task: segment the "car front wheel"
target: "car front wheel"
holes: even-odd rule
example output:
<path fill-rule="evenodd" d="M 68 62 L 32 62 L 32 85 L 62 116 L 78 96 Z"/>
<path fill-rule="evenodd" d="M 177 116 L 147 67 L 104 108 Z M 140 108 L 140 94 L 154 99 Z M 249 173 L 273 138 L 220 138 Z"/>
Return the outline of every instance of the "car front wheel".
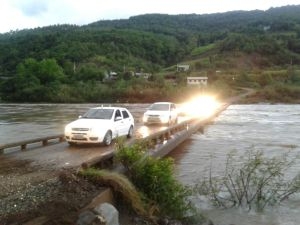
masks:
<path fill-rule="evenodd" d="M 112 132 L 111 131 L 107 131 L 107 133 L 106 133 L 104 138 L 103 141 L 104 145 L 109 146 L 111 144 L 112 140 Z"/>
<path fill-rule="evenodd" d="M 127 136 L 127 138 L 131 138 L 133 135 L 133 126 L 130 126 Z"/>

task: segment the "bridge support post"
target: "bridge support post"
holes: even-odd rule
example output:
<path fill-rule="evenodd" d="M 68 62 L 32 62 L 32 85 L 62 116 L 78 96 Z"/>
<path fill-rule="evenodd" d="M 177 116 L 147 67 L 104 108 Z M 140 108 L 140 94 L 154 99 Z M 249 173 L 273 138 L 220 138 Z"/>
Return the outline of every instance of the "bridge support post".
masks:
<path fill-rule="evenodd" d="M 166 133 L 164 138 L 167 140 L 169 140 L 171 136 L 171 132 L 168 132 Z"/>
<path fill-rule="evenodd" d="M 198 131 L 202 134 L 204 134 L 204 127 L 202 126 L 200 127 L 199 127 Z"/>
<path fill-rule="evenodd" d="M 165 139 L 165 136 L 163 135 L 161 135 L 159 139 L 159 143 L 163 143 Z"/>
<path fill-rule="evenodd" d="M 26 144 L 22 144 L 21 147 L 22 152 L 23 151 L 26 150 L 26 146 L 28 146 Z"/>

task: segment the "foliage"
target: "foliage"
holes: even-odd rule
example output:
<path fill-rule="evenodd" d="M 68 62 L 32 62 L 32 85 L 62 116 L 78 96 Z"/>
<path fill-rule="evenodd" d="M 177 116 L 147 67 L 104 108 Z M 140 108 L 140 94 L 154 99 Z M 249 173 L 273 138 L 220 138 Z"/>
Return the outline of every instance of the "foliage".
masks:
<path fill-rule="evenodd" d="M 192 56 L 194 56 L 202 54 L 214 48 L 215 46 L 215 44 L 209 44 L 209 45 L 198 47 L 194 49 L 193 50 L 191 53 Z"/>
<path fill-rule="evenodd" d="M 288 179 L 284 176 L 284 172 L 293 165 L 294 161 L 289 159 L 288 154 L 284 154 L 279 157 L 268 158 L 264 156 L 262 151 L 256 151 L 250 150 L 239 160 L 237 160 L 232 153 L 228 155 L 224 175 L 219 178 L 213 177 L 211 169 L 208 178 L 198 183 L 195 188 L 196 193 L 208 196 L 215 204 L 216 206 L 228 208 L 229 207 L 245 207 L 251 210 L 254 206 L 256 210 L 263 210 L 268 205 L 272 205 L 279 203 L 287 198 L 291 195 L 300 191 L 300 174 L 296 175 L 293 179 Z M 235 163 L 237 162 L 242 162 L 239 164 Z"/>
<path fill-rule="evenodd" d="M 271 85 L 273 81 L 273 79 L 272 75 L 268 73 L 269 74 L 257 74 L 254 78 L 254 79 L 256 82 L 257 83 L 262 87 L 264 87 L 268 85 Z"/>
<path fill-rule="evenodd" d="M 275 8 L 264 11 L 241 11 L 204 15 L 176 15 L 150 14 L 131 17 L 125 20 L 102 20 L 85 26 L 63 25 L 57 25 L 33 29 L 23 30 L 0 34 L 0 95 L 2 101 L 35 102 L 90 102 L 105 98 L 104 102 L 113 101 L 133 101 L 149 102 L 156 100 L 176 100 L 180 95 L 175 96 L 177 88 L 182 88 L 184 81 L 184 77 L 172 70 L 179 62 L 186 62 L 191 65 L 193 72 L 212 74 L 216 70 L 229 72 L 234 70 L 239 74 L 249 72 L 257 74 L 255 70 L 270 70 L 275 67 L 280 70 L 288 70 L 288 74 L 283 76 L 289 84 L 299 84 L 299 75 L 296 71 L 300 61 L 299 39 L 300 5 Z M 242 84 L 266 87 L 276 81 L 274 74 L 259 76 L 252 81 Z M 131 73 L 144 72 L 154 75 L 150 79 L 133 86 Z M 168 82 L 158 74 L 164 68 L 171 68 L 167 71 L 176 75 L 175 85 Z M 115 72 L 119 75 L 117 83 L 103 81 L 110 72 Z M 210 84 L 216 81 L 215 77 L 210 76 Z M 86 93 L 90 87 L 92 93 Z M 103 92 L 113 88 L 114 91 Z M 80 88 L 84 83 L 84 91 Z"/>
<path fill-rule="evenodd" d="M 61 83 L 65 78 L 62 68 L 58 65 L 54 59 L 45 59 L 39 62 L 34 59 L 30 58 L 25 60 L 25 62 L 20 64 L 17 69 L 17 75 L 12 80 L 8 80 L 3 84 L 8 85 L 10 91 L 14 91 L 13 97 L 19 100 L 32 102 L 37 101 L 45 101 L 52 98 L 56 95 L 55 90 Z"/>
<path fill-rule="evenodd" d="M 153 216 L 151 213 L 152 210 L 150 206 L 145 205 L 143 198 L 140 194 L 126 177 L 121 174 L 109 171 L 104 170 L 100 170 L 92 168 L 88 168 L 83 170 L 79 171 L 79 175 L 82 176 L 95 183 L 102 186 L 107 186 L 111 187 L 113 191 L 116 195 L 120 195 L 126 202 L 130 206 L 131 206 L 134 211 L 138 215 L 150 220 L 154 220 Z"/>
<path fill-rule="evenodd" d="M 190 192 L 189 188 L 185 187 L 174 178 L 173 171 L 174 163 L 172 159 L 168 158 L 161 159 L 159 158 L 154 158 L 147 154 L 146 147 L 149 143 L 137 143 L 131 146 L 126 146 L 120 142 L 117 149 L 116 157 L 128 171 L 128 175 L 134 184 L 149 200 L 149 202 L 153 202 L 158 205 L 158 217 L 170 217 L 174 219 L 184 220 L 188 220 L 188 214 L 195 210 L 190 204 L 188 198 L 191 192 Z"/>
<path fill-rule="evenodd" d="M 264 87 L 264 88 L 257 91 L 256 96 L 257 98 L 261 99 L 265 99 L 269 102 L 291 103 L 295 102 L 295 98 L 299 100 L 300 96 L 300 87 L 297 85 L 287 85 L 280 83 L 276 83 L 276 84 L 269 86 Z"/>
<path fill-rule="evenodd" d="M 300 84 L 300 70 L 296 70 L 292 67 L 290 67 L 289 69 L 288 67 L 287 76 L 288 77 L 287 82 L 294 84 Z"/>

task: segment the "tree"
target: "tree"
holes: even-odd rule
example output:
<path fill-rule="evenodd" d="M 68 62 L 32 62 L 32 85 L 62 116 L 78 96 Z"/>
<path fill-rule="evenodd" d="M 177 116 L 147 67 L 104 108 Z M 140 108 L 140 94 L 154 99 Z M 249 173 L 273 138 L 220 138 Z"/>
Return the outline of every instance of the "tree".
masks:
<path fill-rule="evenodd" d="M 85 81 L 89 80 L 96 81 L 102 81 L 104 77 L 104 74 L 102 70 L 98 68 L 97 67 L 95 64 L 91 63 L 87 64 L 86 64 L 80 67 L 79 71 L 75 73 L 75 76 L 76 80 Z"/>
<path fill-rule="evenodd" d="M 54 94 L 55 96 L 55 91 L 58 86 L 65 77 L 62 68 L 58 65 L 54 59 L 45 59 L 39 62 L 33 58 L 25 59 L 25 62 L 18 65 L 17 70 L 17 75 L 13 78 L 14 82 L 14 87 L 15 93 L 13 99 L 19 101 L 34 101 L 32 102 L 41 101 L 45 101 L 50 99 Z"/>
<path fill-rule="evenodd" d="M 60 82 L 64 80 L 65 76 L 63 72 L 63 70 L 57 63 L 55 59 L 45 59 L 38 63 L 38 67 L 39 71 L 34 71 L 36 75 L 39 79 L 42 85 L 48 85 L 55 82 Z"/>

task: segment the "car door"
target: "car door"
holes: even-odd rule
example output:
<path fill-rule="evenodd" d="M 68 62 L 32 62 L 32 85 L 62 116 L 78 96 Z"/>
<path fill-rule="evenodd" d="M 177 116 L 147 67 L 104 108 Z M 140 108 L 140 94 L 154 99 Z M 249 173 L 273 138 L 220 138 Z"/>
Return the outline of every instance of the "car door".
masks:
<path fill-rule="evenodd" d="M 177 119 L 177 110 L 175 104 L 172 103 L 170 107 L 171 107 L 170 111 L 171 109 L 171 119 L 174 123 Z"/>
<path fill-rule="evenodd" d="M 125 126 L 124 126 L 125 128 L 124 135 L 127 135 L 131 125 L 133 125 L 134 122 L 132 116 L 130 116 L 130 113 L 125 109 L 123 109 L 122 112 L 122 114 Z"/>
<path fill-rule="evenodd" d="M 126 124 L 124 120 L 120 110 L 118 108 L 115 113 L 114 122 L 117 133 L 117 136 L 122 136 L 128 133 L 125 132 L 127 132 L 126 128 Z"/>

